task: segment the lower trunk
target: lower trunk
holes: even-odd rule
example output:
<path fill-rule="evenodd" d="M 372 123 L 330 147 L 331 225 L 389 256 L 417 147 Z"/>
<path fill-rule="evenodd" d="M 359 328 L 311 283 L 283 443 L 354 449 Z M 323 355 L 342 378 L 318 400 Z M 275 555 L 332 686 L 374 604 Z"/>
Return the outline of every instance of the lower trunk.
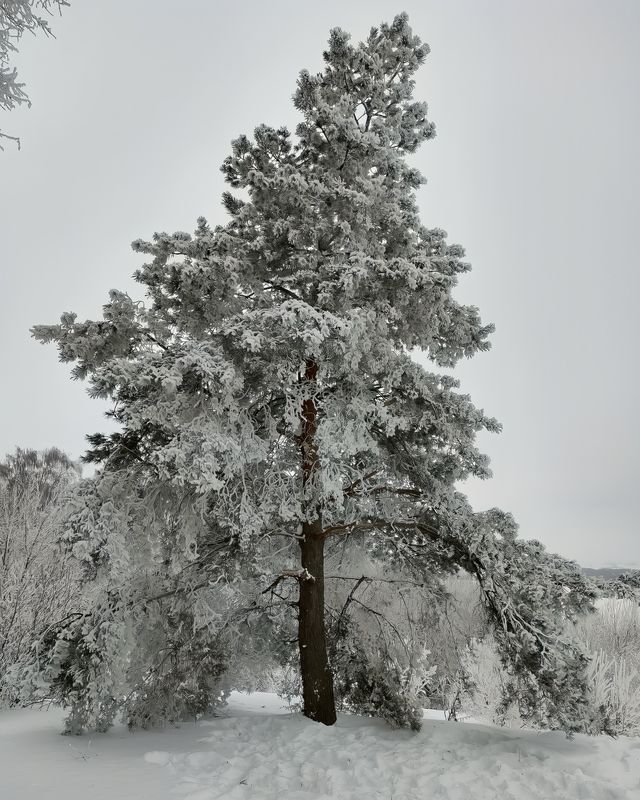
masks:
<path fill-rule="evenodd" d="M 303 714 L 311 719 L 330 726 L 336 722 L 336 714 L 333 687 L 333 678 L 328 660 L 324 613 L 324 542 L 321 536 L 321 522 L 316 522 L 303 524 L 303 537 L 300 543 L 301 551 L 301 566 L 307 572 L 301 575 L 299 597 L 299 639 L 301 674 L 303 691 Z"/>

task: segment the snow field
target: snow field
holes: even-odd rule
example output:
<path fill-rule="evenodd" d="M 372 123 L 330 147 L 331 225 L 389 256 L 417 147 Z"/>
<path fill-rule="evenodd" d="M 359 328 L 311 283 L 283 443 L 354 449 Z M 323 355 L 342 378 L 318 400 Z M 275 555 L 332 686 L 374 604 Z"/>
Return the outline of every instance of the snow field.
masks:
<path fill-rule="evenodd" d="M 61 712 L 15 711 L 0 714 L 0 800 L 146 800 L 254 800 L 323 800 L 328 797 L 343 800 L 423 800 L 640 800 L 640 739 L 577 736 L 568 741 L 563 734 L 507 729 L 471 723 L 446 723 L 437 712 L 428 712 L 421 733 L 394 730 L 378 720 L 342 715 L 334 728 L 325 728 L 289 712 L 284 702 L 272 694 L 232 694 L 226 716 L 160 732 L 129 732 L 120 726 L 104 736 L 59 737 Z"/>

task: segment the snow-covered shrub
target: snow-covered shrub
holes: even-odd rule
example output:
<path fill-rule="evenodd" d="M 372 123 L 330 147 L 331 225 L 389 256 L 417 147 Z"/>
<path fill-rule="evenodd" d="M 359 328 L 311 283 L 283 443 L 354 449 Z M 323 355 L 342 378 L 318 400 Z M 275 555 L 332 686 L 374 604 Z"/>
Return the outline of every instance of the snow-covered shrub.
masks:
<path fill-rule="evenodd" d="M 333 577 L 328 579 L 327 602 L 330 610 L 329 647 L 337 701 L 340 708 L 361 714 L 380 717 L 396 726 L 419 729 L 426 696 L 426 689 L 436 670 L 427 645 L 428 638 L 427 611 L 436 600 L 441 588 L 434 581 L 432 593 L 400 573 L 387 570 L 372 557 L 357 551 L 329 562 Z"/>
<path fill-rule="evenodd" d="M 333 651 L 333 664 L 336 670 L 336 695 L 340 708 L 363 715 L 379 717 L 396 726 L 419 730 L 422 722 L 422 712 L 425 683 L 436 669 L 430 664 L 428 651 L 409 655 L 407 663 L 391 654 L 385 645 L 377 648 L 368 648 L 352 640 L 346 647 L 340 647 L 340 641 Z"/>
<path fill-rule="evenodd" d="M 590 692 L 590 700 L 602 731 L 614 735 L 640 735 L 640 663 L 638 658 L 613 657 L 602 649 L 593 653 L 588 672 Z"/>
<path fill-rule="evenodd" d="M 37 699 L 40 695 L 35 681 L 29 687 L 29 679 L 34 677 L 46 680 L 45 695 L 69 709 L 64 732 L 78 734 L 89 728 L 104 733 L 118 716 L 132 728 L 147 728 L 178 724 L 183 720 L 196 718 L 213 711 L 224 702 L 226 694 L 223 676 L 228 664 L 218 642 L 201 629 L 195 629 L 187 611 L 181 621 L 171 620 L 171 610 L 165 605 L 147 620 L 114 609 L 112 614 L 99 605 L 68 628 L 54 632 L 54 636 L 40 643 L 37 655 L 39 670 L 36 675 L 25 669 L 24 682 L 26 693 Z M 149 628 L 136 634 L 135 627 L 146 622 Z"/>
<path fill-rule="evenodd" d="M 613 735 L 638 735 L 640 731 L 640 611 L 633 600 L 602 598 L 596 602 L 596 611 L 588 615 L 582 615 L 567 625 L 567 634 L 577 640 L 589 659 L 587 670 L 587 702 L 580 728 L 588 733 L 607 733 Z M 458 689 L 461 707 L 465 713 L 498 724 L 518 727 L 529 723 L 519 712 L 516 702 L 504 704 L 504 696 L 512 676 L 501 658 L 493 636 L 489 634 L 482 640 L 473 642 L 465 651 L 462 660 L 463 669 L 458 678 Z"/>
<path fill-rule="evenodd" d="M 482 640 L 490 631 L 486 610 L 483 605 L 477 581 L 462 574 L 447 578 L 444 584 L 444 595 L 435 602 L 428 611 L 427 629 L 428 633 L 427 639 L 432 661 L 437 667 L 436 671 L 429 681 L 427 687 L 429 707 L 445 709 L 450 712 L 459 704 L 462 690 L 466 684 L 465 677 L 464 661 L 468 648 L 475 642 Z"/>
<path fill-rule="evenodd" d="M 640 610 L 635 599 L 599 598 L 596 613 L 579 618 L 569 632 L 580 641 L 592 659 L 588 668 L 589 703 L 595 727 L 613 735 L 640 735 Z"/>
<path fill-rule="evenodd" d="M 267 670 L 263 676 L 263 683 L 256 686 L 256 690 L 261 691 L 270 691 L 275 693 L 286 700 L 290 708 L 300 708 L 299 702 L 301 695 L 301 685 L 299 664 L 293 658 L 291 663 L 290 663 Z"/>
<path fill-rule="evenodd" d="M 195 558 L 190 542 L 194 527 L 205 523 L 193 515 L 187 503 L 179 504 L 165 491 L 148 493 L 143 485 L 108 474 L 80 482 L 68 496 L 62 538 L 83 568 L 83 612 L 71 614 L 46 629 L 32 649 L 30 660 L 21 666 L 19 685 L 24 699 L 48 697 L 70 709 L 66 731 L 74 734 L 84 729 L 106 730 L 118 713 L 132 727 L 172 724 L 208 711 L 221 699 L 221 677 L 228 664 L 221 634 L 237 607 L 234 591 L 210 572 L 208 581 L 194 583 L 192 565 Z M 168 557 L 166 547 L 167 532 L 180 524 L 181 548 Z"/>
<path fill-rule="evenodd" d="M 55 449 L 39 452 L 19 449 L 0 464 L 0 705 L 17 702 L 19 695 L 13 674 L 30 655 L 35 638 L 76 609 L 79 580 L 78 564 L 61 549 L 58 542 L 65 494 L 68 488 L 78 477 L 77 470 L 67 456 Z"/>
<path fill-rule="evenodd" d="M 596 613 L 581 617 L 573 628 L 574 634 L 580 641 L 584 643 L 590 652 L 604 651 L 612 657 L 617 659 L 624 658 L 640 658 L 640 608 L 632 599 L 624 598 L 599 598 L 596 602 Z"/>
<path fill-rule="evenodd" d="M 462 659 L 462 671 L 460 685 L 460 705 L 465 713 L 482 720 L 486 720 L 498 725 L 510 727 L 521 727 L 524 723 L 514 702 L 505 704 L 504 699 L 508 682 L 508 676 L 499 654 L 494 637 L 489 634 L 484 639 L 471 642 L 464 652 Z"/>

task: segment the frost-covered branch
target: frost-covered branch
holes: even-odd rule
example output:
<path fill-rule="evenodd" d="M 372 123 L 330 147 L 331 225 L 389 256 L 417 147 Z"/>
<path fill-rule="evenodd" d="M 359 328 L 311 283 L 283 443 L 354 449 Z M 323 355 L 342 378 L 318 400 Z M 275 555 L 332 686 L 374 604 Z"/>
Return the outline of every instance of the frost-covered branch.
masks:
<path fill-rule="evenodd" d="M 0 0 L 0 108 L 9 111 L 22 104 L 31 105 L 23 84 L 18 79 L 17 69 L 10 64 L 11 55 L 17 52 L 20 41 L 25 32 L 33 34 L 43 33 L 48 36 L 53 36 L 48 19 L 40 14 L 40 10 L 51 16 L 55 8 L 61 14 L 63 7 L 70 5 L 66 0 Z M 0 131 L 0 138 L 16 141 L 20 147 L 20 139 Z"/>

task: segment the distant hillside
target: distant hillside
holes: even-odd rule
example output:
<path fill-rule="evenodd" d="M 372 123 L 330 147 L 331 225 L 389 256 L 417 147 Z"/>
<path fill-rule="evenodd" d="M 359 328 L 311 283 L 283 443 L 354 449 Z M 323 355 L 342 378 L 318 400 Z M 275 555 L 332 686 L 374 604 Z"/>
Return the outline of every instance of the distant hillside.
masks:
<path fill-rule="evenodd" d="M 617 578 L 621 575 L 626 573 L 636 571 L 632 568 L 616 567 L 591 568 L 581 567 L 582 574 L 592 577 L 598 577 L 610 580 Z"/>

